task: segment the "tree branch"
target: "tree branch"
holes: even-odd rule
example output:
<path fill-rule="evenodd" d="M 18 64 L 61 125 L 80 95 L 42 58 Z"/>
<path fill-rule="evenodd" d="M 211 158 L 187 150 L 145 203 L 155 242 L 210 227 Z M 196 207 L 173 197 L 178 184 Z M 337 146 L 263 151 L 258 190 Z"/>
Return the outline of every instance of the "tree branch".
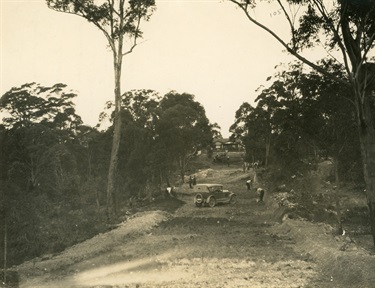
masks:
<path fill-rule="evenodd" d="M 339 26 L 336 29 L 334 26 L 332 20 L 328 17 L 327 12 L 322 2 L 318 0 L 314 0 L 314 2 L 322 16 L 328 24 L 330 28 L 330 29 L 334 35 L 334 39 L 335 39 L 342 53 L 345 69 L 349 75 L 351 73 L 347 57 L 347 52 L 345 47 L 341 40 L 341 39 L 338 32 Z"/>
<path fill-rule="evenodd" d="M 285 9 L 284 4 L 283 6 L 280 0 L 277 0 L 277 1 L 279 4 L 284 13 L 285 17 L 286 17 L 289 24 L 291 30 L 292 36 L 293 49 L 296 49 L 295 31 L 294 25 Z"/>
<path fill-rule="evenodd" d="M 254 19 L 254 18 L 250 16 L 249 12 L 246 10 L 245 6 L 240 3 L 239 1 L 235 0 L 230 0 L 228 1 L 232 2 L 238 6 L 242 10 L 243 10 L 247 18 L 253 23 L 267 32 L 271 35 L 291 54 L 301 61 L 317 71 L 333 80 L 348 86 L 348 82 L 340 78 L 339 78 L 328 72 L 326 70 L 310 61 L 301 55 L 299 54 L 294 50 L 280 38 L 277 34 L 267 27 Z"/>
<path fill-rule="evenodd" d="M 82 10 L 78 10 L 77 12 L 73 12 L 69 10 L 64 10 L 56 9 L 50 5 L 48 3 L 47 7 L 52 10 L 58 12 L 62 13 L 69 14 L 81 17 L 92 23 L 103 32 L 103 33 L 107 39 L 112 50 L 114 50 L 115 49 L 113 39 L 112 41 L 111 37 L 105 29 L 96 21 L 94 21 L 90 20 L 88 16 Z M 78 11 L 80 13 L 77 13 Z"/>
<path fill-rule="evenodd" d="M 133 52 L 134 48 L 137 46 L 137 42 L 139 35 L 138 37 L 139 31 L 139 30 L 141 19 L 141 13 L 139 9 L 138 18 L 137 25 L 135 30 L 134 41 L 133 45 L 132 45 L 128 51 L 122 54 L 124 56 L 129 54 Z"/>

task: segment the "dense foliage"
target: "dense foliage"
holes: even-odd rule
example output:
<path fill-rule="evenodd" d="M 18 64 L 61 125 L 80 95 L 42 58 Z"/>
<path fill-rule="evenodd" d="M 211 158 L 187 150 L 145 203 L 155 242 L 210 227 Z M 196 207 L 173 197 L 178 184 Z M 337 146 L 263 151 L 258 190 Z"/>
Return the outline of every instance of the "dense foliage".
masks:
<path fill-rule="evenodd" d="M 314 71 L 304 70 L 302 65 L 293 63 L 268 79 L 274 81 L 266 88 L 258 89 L 258 94 L 255 101 L 257 107 L 253 107 L 248 103 L 243 103 L 236 113 L 236 120 L 232 127 L 233 137 L 240 138 L 245 144 L 248 161 L 260 160 L 266 165 L 276 163 L 290 168 L 298 167 L 298 162 L 312 163 L 317 160 L 331 158 L 337 165 L 337 182 L 340 178 L 358 182 L 362 182 L 362 176 L 360 154 L 353 104 L 350 100 L 350 92 L 341 85 L 327 77 L 322 77 Z M 326 63 L 327 67 L 333 63 Z"/>
<path fill-rule="evenodd" d="M 0 196 L 1 230 L 7 232 L 0 240 L 1 247 L 7 246 L 7 250 L 1 249 L 0 256 L 4 260 L 4 251 L 7 251 L 7 266 L 13 265 L 42 254 L 58 252 L 70 245 L 88 238 L 106 229 L 106 187 L 113 135 L 113 122 L 112 103 L 107 103 L 108 110 L 102 113 L 101 118 L 104 122 L 106 112 L 111 124 L 103 131 L 83 125 L 80 117 L 76 114 L 73 101 L 76 94 L 68 90 L 65 84 L 57 84 L 51 87 L 45 87 L 34 83 L 11 89 L 0 98 L 0 111 L 5 114 L 0 131 L 1 155 L 0 160 L 1 175 Z M 161 98 L 155 91 L 145 90 L 125 92 L 122 97 L 121 116 L 124 120 L 119 157 L 119 171 L 117 175 L 117 196 L 116 203 L 118 210 L 130 209 L 135 199 L 145 201 L 161 196 L 166 186 L 175 184 L 197 150 L 211 144 L 215 125 L 211 125 L 206 117 L 204 108 L 194 100 L 194 95 L 171 92 Z"/>

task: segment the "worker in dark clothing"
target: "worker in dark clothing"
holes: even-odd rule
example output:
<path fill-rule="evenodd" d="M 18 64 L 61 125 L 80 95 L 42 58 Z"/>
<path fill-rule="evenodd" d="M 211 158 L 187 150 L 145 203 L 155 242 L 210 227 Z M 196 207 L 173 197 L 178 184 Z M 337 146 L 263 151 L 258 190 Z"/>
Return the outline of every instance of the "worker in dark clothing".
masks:
<path fill-rule="evenodd" d="M 265 193 L 264 190 L 265 189 L 259 188 L 258 187 L 257 192 L 258 197 L 257 202 L 263 202 L 264 194 Z"/>
<path fill-rule="evenodd" d="M 193 176 L 190 176 L 189 179 L 189 187 L 192 188 L 193 188 Z"/>
<path fill-rule="evenodd" d="M 251 183 L 252 185 L 251 181 L 252 183 L 251 179 L 250 179 L 246 181 L 247 190 L 251 190 L 251 185 L 252 187 Z"/>

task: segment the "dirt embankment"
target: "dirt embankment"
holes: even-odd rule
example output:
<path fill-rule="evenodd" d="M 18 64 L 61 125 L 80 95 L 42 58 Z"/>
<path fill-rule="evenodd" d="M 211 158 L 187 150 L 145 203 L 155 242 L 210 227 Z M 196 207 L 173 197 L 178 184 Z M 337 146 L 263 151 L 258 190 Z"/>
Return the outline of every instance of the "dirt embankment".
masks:
<path fill-rule="evenodd" d="M 349 235 L 337 236 L 331 225 L 314 223 L 307 221 L 284 218 L 284 223 L 276 222 L 275 211 L 279 209 L 270 192 L 266 190 L 265 203 L 257 203 L 255 190 L 246 190 L 245 181 L 250 178 L 254 179 L 254 170 L 244 174 L 239 167 L 222 167 L 199 173 L 198 182 L 219 182 L 238 194 L 239 202 L 233 205 L 223 205 L 212 208 L 198 208 L 193 205 L 188 186 L 179 187 L 184 193 L 178 194 L 178 198 L 186 203 L 173 214 L 162 211 L 156 206 L 148 211 L 137 214 L 112 231 L 95 237 L 71 248 L 56 256 L 51 255 L 28 262 L 17 267 L 20 277 L 20 287 L 190 287 L 330 287 L 375 287 L 375 281 L 372 275 L 375 267 L 374 256 Z M 267 184 L 255 182 L 255 188 Z"/>
<path fill-rule="evenodd" d="M 335 228 L 329 225 L 321 223 L 320 224 L 289 219 L 283 223 L 272 228 L 272 232 L 280 237 L 284 238 L 293 239 L 293 247 L 294 251 L 308 255 L 318 264 L 318 270 L 322 278 L 330 279 L 332 282 L 332 287 L 375 287 L 375 279 L 374 275 L 375 267 L 375 256 L 359 245 L 348 235 L 335 235 Z"/>
<path fill-rule="evenodd" d="M 319 274 L 322 279 L 330 279 L 331 283 L 327 287 L 375 287 L 375 277 L 373 273 L 375 269 L 375 258 L 373 244 L 366 218 L 363 213 L 367 214 L 367 208 L 365 194 L 349 185 L 337 188 L 328 179 L 332 171 L 332 164 L 329 160 L 319 163 L 317 169 L 300 178 L 296 185 L 298 190 L 308 187 L 308 203 L 304 208 L 313 220 L 309 221 L 305 219 L 288 219 L 272 227 L 272 233 L 283 238 L 293 239 L 293 250 L 299 253 L 307 253 L 317 264 Z M 338 208 L 340 212 L 343 231 L 338 229 Z"/>

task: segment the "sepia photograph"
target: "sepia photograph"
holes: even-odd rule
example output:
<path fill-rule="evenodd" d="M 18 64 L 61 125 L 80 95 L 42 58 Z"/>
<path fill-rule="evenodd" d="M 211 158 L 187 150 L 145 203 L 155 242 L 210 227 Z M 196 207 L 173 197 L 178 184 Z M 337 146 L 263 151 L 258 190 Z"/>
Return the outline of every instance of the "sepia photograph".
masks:
<path fill-rule="evenodd" d="M 0 0 L 0 288 L 238 288 L 373 288 L 375 284 L 375 0 Z"/>

